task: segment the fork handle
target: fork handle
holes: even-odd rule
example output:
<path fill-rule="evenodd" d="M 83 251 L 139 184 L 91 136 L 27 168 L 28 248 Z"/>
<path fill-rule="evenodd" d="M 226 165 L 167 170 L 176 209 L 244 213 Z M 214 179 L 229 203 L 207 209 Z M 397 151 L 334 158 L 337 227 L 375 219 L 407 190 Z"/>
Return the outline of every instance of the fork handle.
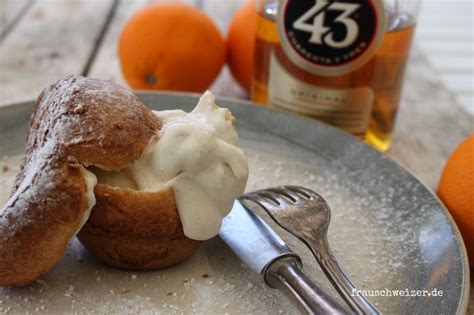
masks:
<path fill-rule="evenodd" d="M 286 257 L 274 261 L 267 269 L 265 273 L 265 280 L 270 287 L 279 289 L 299 307 L 300 311 L 306 314 L 351 314 L 348 310 L 332 297 L 330 296 L 302 270 L 298 261 L 295 257 Z"/>
<path fill-rule="evenodd" d="M 368 314 L 372 315 L 381 314 L 379 310 L 361 294 L 359 290 L 352 284 L 339 265 L 330 249 L 326 239 L 318 240 L 314 240 L 310 238 L 306 238 L 307 244 L 324 272 L 338 292 L 353 311 L 359 314 Z"/>

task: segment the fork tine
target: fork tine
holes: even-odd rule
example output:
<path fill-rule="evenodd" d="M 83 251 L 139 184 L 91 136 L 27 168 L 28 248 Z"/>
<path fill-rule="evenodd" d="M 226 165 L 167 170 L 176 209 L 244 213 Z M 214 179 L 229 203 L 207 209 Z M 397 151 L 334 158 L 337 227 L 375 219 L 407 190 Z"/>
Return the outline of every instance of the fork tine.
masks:
<path fill-rule="evenodd" d="M 264 191 L 269 191 L 283 196 L 290 200 L 290 201 L 295 202 L 299 199 L 301 198 L 287 189 L 284 188 L 284 186 L 281 187 L 271 188 L 269 188 Z"/>
<path fill-rule="evenodd" d="M 272 196 L 263 196 L 257 191 L 258 192 L 253 192 L 243 195 L 237 199 L 241 201 L 251 201 L 255 203 L 261 207 L 265 209 L 268 209 L 279 205 L 279 202 L 271 197 Z"/>
<path fill-rule="evenodd" d="M 296 194 L 301 197 L 305 198 L 306 199 L 311 199 L 311 194 L 301 189 L 304 187 L 296 186 L 284 186 L 285 188 L 286 189 Z"/>
<path fill-rule="evenodd" d="M 260 195 L 265 198 L 268 198 L 272 200 L 275 200 L 279 206 L 285 206 L 290 205 L 290 201 L 288 200 L 280 194 L 276 192 L 269 189 L 264 189 L 266 190 L 261 190 L 257 192 Z"/>
<path fill-rule="evenodd" d="M 288 186 L 280 186 L 279 188 L 285 191 L 286 194 L 290 195 L 295 202 L 296 202 L 302 199 L 308 197 L 304 194 L 298 193 L 288 188 Z"/>
<path fill-rule="evenodd" d="M 319 200 L 323 199 L 324 200 L 319 194 L 307 188 L 299 186 L 284 186 L 288 189 L 294 192 L 304 196 L 308 199 L 315 200 Z"/>
<path fill-rule="evenodd" d="M 275 194 L 266 190 L 261 190 L 254 192 L 258 195 L 263 198 L 268 199 L 272 201 L 278 205 L 280 205 L 281 204 L 278 199 L 278 196 Z"/>

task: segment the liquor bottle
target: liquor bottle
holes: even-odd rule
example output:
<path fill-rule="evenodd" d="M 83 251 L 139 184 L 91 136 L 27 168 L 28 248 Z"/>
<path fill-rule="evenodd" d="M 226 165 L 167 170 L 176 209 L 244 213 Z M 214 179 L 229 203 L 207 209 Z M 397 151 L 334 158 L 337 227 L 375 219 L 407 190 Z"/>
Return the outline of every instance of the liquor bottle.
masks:
<path fill-rule="evenodd" d="M 251 96 L 253 101 L 315 118 L 338 127 L 364 139 L 370 144 L 382 151 L 388 150 L 392 141 L 394 123 L 399 103 L 405 69 L 414 31 L 419 4 L 418 0 L 403 1 L 361 0 L 259 0 L 258 7 L 255 62 Z"/>

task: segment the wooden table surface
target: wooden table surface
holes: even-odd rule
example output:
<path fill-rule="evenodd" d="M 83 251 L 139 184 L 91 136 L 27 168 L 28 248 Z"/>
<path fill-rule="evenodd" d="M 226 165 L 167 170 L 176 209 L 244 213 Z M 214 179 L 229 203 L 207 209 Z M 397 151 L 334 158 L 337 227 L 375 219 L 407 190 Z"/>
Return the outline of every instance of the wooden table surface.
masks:
<path fill-rule="evenodd" d="M 60 78 L 73 74 L 80 74 L 88 76 L 113 80 L 127 86 L 119 67 L 117 52 L 117 39 L 122 28 L 133 12 L 153 1 L 147 0 L 72 0 L 68 1 L 54 0 L 0 0 L 0 106 L 14 102 L 34 99 L 44 87 Z M 473 117 L 469 115 L 458 105 L 452 92 L 445 87 L 439 79 L 440 75 L 428 63 L 425 53 L 418 48 L 415 38 L 415 46 L 412 52 L 406 76 L 402 101 L 398 117 L 393 146 L 387 154 L 408 168 L 432 189 L 435 190 L 443 166 L 450 153 L 461 140 L 474 131 Z M 231 16 L 245 0 L 187 0 L 186 2 L 199 7 L 214 19 L 224 35 Z M 218 95 L 245 98 L 249 96 L 232 80 L 226 67 L 210 89 Z M 474 315 L 474 293 L 471 291 L 471 301 L 468 313 Z"/>

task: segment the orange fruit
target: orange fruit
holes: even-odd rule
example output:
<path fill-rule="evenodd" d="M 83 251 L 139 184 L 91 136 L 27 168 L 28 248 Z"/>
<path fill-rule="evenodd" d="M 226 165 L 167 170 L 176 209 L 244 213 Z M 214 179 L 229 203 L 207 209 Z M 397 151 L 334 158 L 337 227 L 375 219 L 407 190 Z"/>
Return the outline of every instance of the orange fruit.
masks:
<path fill-rule="evenodd" d="M 459 145 L 451 155 L 446 164 L 442 173 L 438 189 L 438 194 L 441 199 L 449 210 L 457 224 L 462 235 L 468 254 L 471 267 L 474 267 L 474 133 Z"/>
<path fill-rule="evenodd" d="M 254 63 L 255 36 L 256 32 L 257 17 L 256 2 L 255 0 L 251 0 L 241 7 L 237 13 L 233 17 L 228 30 L 227 39 L 227 61 L 232 74 L 238 83 L 248 92 L 250 92 Z"/>
<path fill-rule="evenodd" d="M 225 41 L 213 21 L 201 11 L 189 5 L 181 3 L 162 3 L 148 6 L 139 11 L 130 19 L 121 32 L 118 50 L 121 68 L 125 78 L 132 88 L 139 89 L 177 90 L 201 92 L 207 89 L 216 78 L 225 62 Z"/>

